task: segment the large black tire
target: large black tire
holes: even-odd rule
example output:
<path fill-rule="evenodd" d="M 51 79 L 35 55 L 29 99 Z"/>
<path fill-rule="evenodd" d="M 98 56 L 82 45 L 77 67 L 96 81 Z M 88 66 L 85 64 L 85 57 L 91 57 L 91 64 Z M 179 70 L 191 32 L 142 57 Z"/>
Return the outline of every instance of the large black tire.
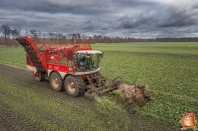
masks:
<path fill-rule="evenodd" d="M 39 70 L 38 75 L 38 77 L 35 76 L 35 80 L 41 82 L 39 81 L 43 81 L 44 80 L 43 75 Z"/>
<path fill-rule="evenodd" d="M 59 92 L 62 91 L 63 87 L 63 81 L 59 73 L 58 72 L 55 72 L 51 73 L 49 81 L 50 81 L 51 88 L 54 90 Z"/>
<path fill-rule="evenodd" d="M 83 80 L 80 76 L 74 76 L 70 75 L 66 77 L 64 83 L 64 87 L 67 94 L 73 96 L 79 96 L 84 94 L 85 90 L 85 84 Z"/>

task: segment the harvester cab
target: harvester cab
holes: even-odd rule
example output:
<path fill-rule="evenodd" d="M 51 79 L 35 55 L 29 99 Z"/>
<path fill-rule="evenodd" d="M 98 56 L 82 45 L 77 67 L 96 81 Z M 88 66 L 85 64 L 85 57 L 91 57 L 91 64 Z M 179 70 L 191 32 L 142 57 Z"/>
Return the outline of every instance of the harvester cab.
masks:
<path fill-rule="evenodd" d="M 108 79 L 100 73 L 100 62 L 103 55 L 103 51 L 92 50 L 91 43 L 87 42 L 77 41 L 75 38 L 73 42 L 59 43 L 52 43 L 50 38 L 44 38 L 46 39 L 38 38 L 34 38 L 24 37 L 22 38 L 18 38 L 16 39 L 24 48 L 26 52 L 26 65 L 29 70 L 31 70 L 33 75 L 37 81 L 41 81 L 45 79 L 49 80 L 52 89 L 56 91 L 60 91 L 64 90 L 69 95 L 74 96 L 78 96 L 83 95 L 87 98 L 91 98 L 103 97 L 108 96 L 113 94 L 115 97 L 115 101 L 127 107 L 136 102 L 142 107 L 151 99 L 145 94 L 146 85 L 139 84 L 135 84 L 129 85 L 123 82 L 120 77 L 116 77 L 115 79 L 111 80 Z"/>
<path fill-rule="evenodd" d="M 83 72 L 89 71 L 93 71 L 99 68 L 100 68 L 100 59 L 102 58 L 103 52 L 99 51 L 91 50 L 80 50 L 82 51 L 77 51 L 76 55 L 74 56 L 74 60 L 77 64 L 77 71 L 85 71 Z"/>

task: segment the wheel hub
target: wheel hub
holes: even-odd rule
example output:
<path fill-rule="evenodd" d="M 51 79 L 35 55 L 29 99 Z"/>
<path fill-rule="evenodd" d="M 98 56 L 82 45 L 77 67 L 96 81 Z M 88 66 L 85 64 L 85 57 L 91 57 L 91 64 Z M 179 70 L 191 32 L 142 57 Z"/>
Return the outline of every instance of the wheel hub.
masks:
<path fill-rule="evenodd" d="M 75 84 L 73 83 L 71 83 L 70 86 L 71 89 L 75 89 Z"/>
<path fill-rule="evenodd" d="M 76 88 L 75 87 L 75 83 L 74 82 L 70 82 L 72 83 L 68 84 L 68 90 L 73 93 L 74 91 L 75 93 Z"/>
<path fill-rule="evenodd" d="M 57 84 L 59 83 L 57 78 L 56 80 L 55 78 L 54 83 Z"/>
<path fill-rule="evenodd" d="M 56 89 L 58 87 L 59 83 L 58 79 L 56 78 L 54 78 L 53 81 L 53 85 Z"/>

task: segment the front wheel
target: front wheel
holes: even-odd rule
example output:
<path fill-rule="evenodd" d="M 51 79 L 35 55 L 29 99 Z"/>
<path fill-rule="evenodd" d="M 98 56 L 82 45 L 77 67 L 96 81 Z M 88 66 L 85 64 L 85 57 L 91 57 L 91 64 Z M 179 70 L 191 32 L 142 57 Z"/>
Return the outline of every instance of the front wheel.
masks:
<path fill-rule="evenodd" d="M 70 75 L 66 77 L 64 83 L 64 87 L 67 94 L 73 96 L 79 96 L 84 94 L 85 90 L 84 88 L 85 86 L 83 79 L 79 76 L 72 76 Z"/>
<path fill-rule="evenodd" d="M 50 79 L 48 80 L 50 80 L 50 84 L 52 89 L 59 92 L 60 91 L 62 91 L 63 83 L 62 79 L 59 73 L 58 72 L 54 72 L 50 75 Z"/>
<path fill-rule="evenodd" d="M 39 70 L 35 76 L 34 76 L 36 81 L 40 81 L 39 82 L 44 80 L 43 75 Z"/>

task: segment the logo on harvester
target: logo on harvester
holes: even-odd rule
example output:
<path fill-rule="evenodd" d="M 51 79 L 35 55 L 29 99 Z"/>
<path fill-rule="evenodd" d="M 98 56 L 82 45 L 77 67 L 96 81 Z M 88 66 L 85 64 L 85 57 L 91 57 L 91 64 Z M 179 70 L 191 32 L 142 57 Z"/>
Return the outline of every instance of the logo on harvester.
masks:
<path fill-rule="evenodd" d="M 196 125 L 197 121 L 195 119 L 195 114 L 193 113 L 188 113 L 186 114 L 182 114 L 183 118 L 178 122 L 183 126 L 181 129 L 182 130 L 186 130 L 192 128 L 190 129 L 194 129 L 194 131 L 196 131 L 197 130 Z"/>

